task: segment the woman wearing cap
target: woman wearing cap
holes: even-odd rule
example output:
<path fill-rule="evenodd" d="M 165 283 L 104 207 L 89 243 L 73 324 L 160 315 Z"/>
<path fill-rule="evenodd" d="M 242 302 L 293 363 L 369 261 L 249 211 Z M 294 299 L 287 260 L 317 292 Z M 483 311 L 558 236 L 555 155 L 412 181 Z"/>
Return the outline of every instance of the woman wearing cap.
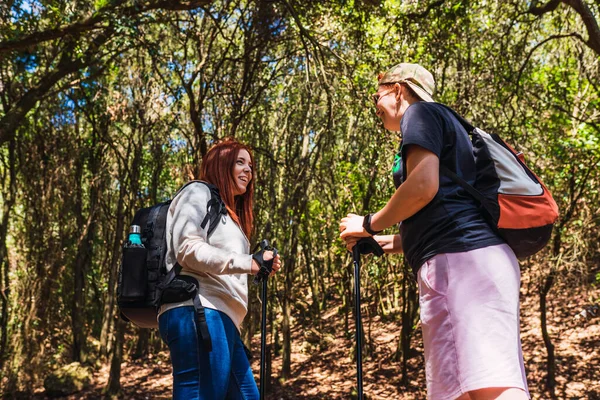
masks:
<path fill-rule="evenodd" d="M 200 179 L 217 187 L 227 210 L 210 236 L 202 226 L 211 196 L 208 186 L 200 183 L 188 185 L 175 196 L 169 208 L 166 225 L 167 235 L 167 251 L 166 262 L 168 271 L 177 263 L 183 268 L 181 274 L 193 277 L 199 284 L 198 296 L 205 310 L 206 322 L 212 343 L 212 352 L 198 340 L 203 327 L 196 324 L 194 300 L 163 304 L 159 313 L 159 328 L 161 336 L 169 347 L 173 369 L 173 399 L 223 399 L 228 398 L 259 399 L 259 393 L 240 336 L 240 328 L 247 311 L 248 299 L 247 275 L 259 273 L 260 267 L 249 253 L 250 245 L 249 240 L 253 227 L 253 159 L 249 148 L 236 140 L 228 139 L 213 146 L 203 158 Z M 264 261 L 272 260 L 272 274 L 281 268 L 278 254 L 274 259 L 272 251 L 265 251 Z"/>
<path fill-rule="evenodd" d="M 475 200 L 460 186 L 439 173 L 441 163 L 473 185 L 475 178 L 475 168 L 470 139 L 466 131 L 445 106 L 433 101 L 434 81 L 432 75 L 418 64 L 401 63 L 379 76 L 379 86 L 374 98 L 378 116 L 387 130 L 402 132 L 401 148 L 395 158 L 393 172 L 396 191 L 385 206 L 377 212 L 363 217 L 352 213 L 340 221 L 341 236 L 350 250 L 359 238 L 372 235 L 387 253 L 404 253 L 417 278 L 423 334 L 428 398 L 437 400 L 500 399 L 529 399 L 520 341 L 519 300 L 520 272 L 517 260 L 513 252 L 485 221 Z M 379 236 L 378 232 L 400 223 L 400 235 Z"/>

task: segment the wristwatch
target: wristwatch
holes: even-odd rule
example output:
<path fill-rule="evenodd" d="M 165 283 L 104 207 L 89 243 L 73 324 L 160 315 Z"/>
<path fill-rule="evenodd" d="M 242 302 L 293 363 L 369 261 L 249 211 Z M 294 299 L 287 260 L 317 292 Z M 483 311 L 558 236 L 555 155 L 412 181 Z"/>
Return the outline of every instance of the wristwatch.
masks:
<path fill-rule="evenodd" d="M 362 226 L 365 230 L 365 231 L 371 235 L 375 235 L 383 231 L 375 231 L 371 229 L 371 219 L 373 214 L 368 214 L 364 217 Z"/>

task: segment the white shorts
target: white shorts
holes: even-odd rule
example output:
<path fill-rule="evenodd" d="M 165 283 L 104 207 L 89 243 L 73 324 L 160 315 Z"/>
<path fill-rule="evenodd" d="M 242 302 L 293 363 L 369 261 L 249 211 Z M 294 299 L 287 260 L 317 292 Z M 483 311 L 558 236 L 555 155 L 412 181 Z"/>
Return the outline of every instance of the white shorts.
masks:
<path fill-rule="evenodd" d="M 520 338 L 519 298 L 520 272 L 517 259 L 508 245 L 502 244 L 466 252 L 439 254 L 422 265 L 418 273 L 419 296 L 425 355 L 427 391 L 429 399 L 442 400 L 453 400 L 469 391 L 492 387 L 511 387 L 523 389 L 529 396 L 524 367 Z"/>

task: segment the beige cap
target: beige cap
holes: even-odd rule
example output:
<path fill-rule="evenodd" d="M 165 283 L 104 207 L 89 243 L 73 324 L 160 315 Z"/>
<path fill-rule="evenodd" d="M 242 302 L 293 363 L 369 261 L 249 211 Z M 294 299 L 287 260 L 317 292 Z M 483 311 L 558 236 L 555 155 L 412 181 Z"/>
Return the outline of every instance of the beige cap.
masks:
<path fill-rule="evenodd" d="M 432 96 L 435 90 L 435 82 L 431 73 L 418 64 L 405 63 L 401 63 L 393 67 L 383 74 L 379 81 L 379 85 L 393 83 L 406 83 L 415 93 L 418 97 L 427 102 L 434 102 Z"/>

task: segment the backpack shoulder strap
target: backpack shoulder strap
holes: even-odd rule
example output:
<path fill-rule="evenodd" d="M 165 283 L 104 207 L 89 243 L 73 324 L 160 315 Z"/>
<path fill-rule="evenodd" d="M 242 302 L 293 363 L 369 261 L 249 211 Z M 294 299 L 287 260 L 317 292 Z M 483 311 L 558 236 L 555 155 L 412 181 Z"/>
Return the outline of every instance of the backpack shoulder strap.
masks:
<path fill-rule="evenodd" d="M 222 200 L 218 188 L 210 183 L 202 182 L 207 185 L 210 190 L 211 194 L 211 198 L 207 205 L 207 214 L 204 220 L 201 225 L 202 229 L 205 227 L 207 222 L 210 221 L 209 227 L 207 233 L 207 237 L 211 237 L 210 236 L 216 228 L 222 215 L 227 215 L 227 209 L 224 202 Z"/>
<path fill-rule="evenodd" d="M 477 190 L 465 180 L 445 166 L 440 164 L 440 171 L 442 175 L 446 176 L 456 183 L 462 187 L 473 197 L 481 204 L 486 205 L 487 199 Z"/>
<path fill-rule="evenodd" d="M 210 184 L 200 180 L 191 180 L 187 182 L 184 185 L 179 188 L 173 197 L 174 198 L 178 195 L 186 188 L 192 184 L 197 183 L 202 183 L 208 185 Z"/>
<path fill-rule="evenodd" d="M 440 163 L 440 173 L 449 178 L 464 189 L 487 210 L 488 202 L 489 200 L 481 193 L 465 180 L 447 167 Z M 466 131 L 468 135 L 472 135 L 476 129 L 473 125 L 464 118 L 453 109 L 444 104 L 438 103 L 444 107 L 453 115 Z"/>
<path fill-rule="evenodd" d="M 458 121 L 464 128 L 466 130 L 467 134 L 471 135 L 475 129 L 475 128 L 472 124 L 450 107 L 446 105 L 441 103 L 436 103 L 439 104 L 448 110 Z"/>
<path fill-rule="evenodd" d="M 213 184 L 200 180 L 192 180 L 183 185 L 178 191 L 175 196 L 176 196 L 185 188 L 194 183 L 198 183 L 206 185 L 210 191 L 211 197 L 207 204 L 207 213 L 201 224 L 201 228 L 204 229 L 209 221 L 210 222 L 207 233 L 207 239 L 211 235 L 216 228 L 222 215 L 227 215 L 227 209 L 221 198 L 218 188 Z"/>
<path fill-rule="evenodd" d="M 154 233 L 154 226 L 155 226 L 158 215 L 161 208 L 161 205 L 155 205 L 151 210 L 149 215 L 147 219 L 145 230 L 143 235 L 145 240 L 149 240 L 153 237 Z"/>

